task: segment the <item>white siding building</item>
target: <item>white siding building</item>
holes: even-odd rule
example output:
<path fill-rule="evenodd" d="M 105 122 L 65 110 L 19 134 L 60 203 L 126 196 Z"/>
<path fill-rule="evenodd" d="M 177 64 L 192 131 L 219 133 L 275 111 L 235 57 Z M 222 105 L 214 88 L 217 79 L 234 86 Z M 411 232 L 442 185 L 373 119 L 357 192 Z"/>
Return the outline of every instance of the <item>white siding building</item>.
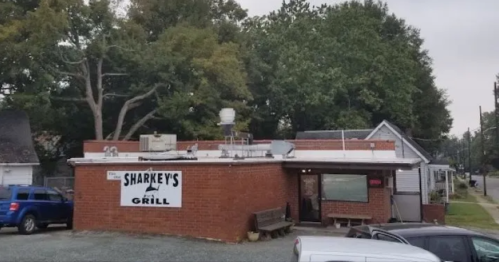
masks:
<path fill-rule="evenodd" d="M 0 185 L 19 184 L 33 184 L 33 167 L 39 165 L 39 160 L 35 150 L 32 138 L 29 119 L 26 113 L 21 111 L 11 109 L 0 111 Z"/>

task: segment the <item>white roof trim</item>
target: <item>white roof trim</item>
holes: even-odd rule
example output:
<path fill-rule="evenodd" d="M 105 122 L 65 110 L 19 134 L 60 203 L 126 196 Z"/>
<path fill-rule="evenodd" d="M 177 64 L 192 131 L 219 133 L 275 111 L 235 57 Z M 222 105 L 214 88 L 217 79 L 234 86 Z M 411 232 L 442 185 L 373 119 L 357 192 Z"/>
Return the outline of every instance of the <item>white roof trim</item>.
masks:
<path fill-rule="evenodd" d="M 348 163 L 371 164 L 404 164 L 415 165 L 421 162 L 421 159 L 415 158 L 393 158 L 389 159 L 389 158 L 385 159 L 375 158 L 289 158 L 282 160 L 285 162 L 315 162 L 319 163 L 323 162 L 332 163 Z"/>
<path fill-rule="evenodd" d="M 0 166 L 37 166 L 41 164 L 38 163 L 0 163 Z"/>
<path fill-rule="evenodd" d="M 431 161 L 422 155 L 421 152 L 420 152 L 409 143 L 408 143 L 406 139 L 405 139 L 389 125 L 386 122 L 386 120 L 382 120 L 384 121 L 378 125 L 366 138 L 365 140 L 369 140 L 375 133 L 379 131 L 379 130 L 383 125 L 387 127 L 393 133 L 406 145 L 416 153 L 422 159 L 428 164 Z"/>

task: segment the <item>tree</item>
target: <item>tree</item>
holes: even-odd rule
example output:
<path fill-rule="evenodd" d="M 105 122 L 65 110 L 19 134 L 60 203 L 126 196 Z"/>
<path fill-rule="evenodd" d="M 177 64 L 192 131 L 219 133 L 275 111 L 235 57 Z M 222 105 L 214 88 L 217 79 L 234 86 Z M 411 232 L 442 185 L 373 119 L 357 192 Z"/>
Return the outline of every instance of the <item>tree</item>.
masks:
<path fill-rule="evenodd" d="M 452 123 L 447 108 L 448 102 L 444 92 L 436 88 L 433 79 L 430 59 L 421 47 L 422 41 L 417 30 L 405 24 L 403 20 L 389 13 L 386 4 L 372 1 L 359 2 L 352 1 L 330 6 L 312 7 L 304 0 L 291 0 L 283 3 L 280 9 L 266 16 L 249 19 L 245 25 L 247 48 L 252 52 L 246 59 L 250 88 L 255 99 L 252 105 L 255 111 L 251 126 L 257 137 L 275 133 L 280 122 L 290 123 L 291 134 L 301 130 L 326 129 L 369 128 L 386 119 L 393 122 L 405 130 L 414 130 L 414 134 L 429 139 L 440 140 Z M 425 117 L 432 110 L 433 115 Z"/>
<path fill-rule="evenodd" d="M 88 5 L 79 0 L 66 1 L 44 0 L 36 10 L 28 13 L 23 25 L 29 34 L 28 43 L 22 50 L 29 54 L 29 60 L 43 71 L 48 79 L 44 86 L 36 87 L 32 91 L 22 90 L 13 84 L 9 86 L 9 95 L 20 93 L 33 96 L 46 93 L 52 102 L 61 101 L 75 105 L 86 105 L 92 114 L 94 130 L 94 139 L 129 139 L 148 121 L 158 116 L 178 120 L 180 108 L 194 109 L 196 116 L 206 123 L 212 125 L 219 108 L 202 108 L 208 105 L 216 106 L 229 105 L 243 109 L 244 101 L 251 100 L 251 94 L 246 90 L 244 69 L 240 66 L 237 46 L 228 42 L 220 43 L 215 28 L 207 27 L 198 29 L 180 24 L 164 28 L 155 40 L 151 38 L 146 28 L 130 19 L 119 18 L 114 12 L 110 1 L 102 0 L 91 0 Z M 206 130 L 202 132 L 198 129 L 192 131 L 194 135 L 211 136 Z M 23 63 L 23 67 L 31 69 L 31 63 Z M 14 31 L 13 35 L 21 34 L 19 30 Z M 190 99 L 187 94 L 194 94 Z M 124 129 L 129 130 L 122 135 Z"/>

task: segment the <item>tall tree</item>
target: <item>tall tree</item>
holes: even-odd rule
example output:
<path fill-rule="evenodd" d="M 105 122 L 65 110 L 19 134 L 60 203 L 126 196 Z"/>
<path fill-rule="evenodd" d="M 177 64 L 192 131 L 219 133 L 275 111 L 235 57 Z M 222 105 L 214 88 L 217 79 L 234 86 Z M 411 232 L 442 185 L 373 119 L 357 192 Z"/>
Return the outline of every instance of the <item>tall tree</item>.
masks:
<path fill-rule="evenodd" d="M 22 50 L 29 54 L 29 60 L 43 71 L 49 80 L 45 85 L 34 88 L 31 95 L 47 93 L 50 101 L 63 101 L 76 105 L 86 105 L 92 115 L 95 139 L 129 139 L 148 121 L 158 116 L 178 120 L 180 108 L 187 108 L 184 112 L 190 112 L 198 117 L 196 121 L 215 126 L 216 113 L 220 109 L 212 107 L 229 105 L 243 109 L 245 101 L 251 100 L 251 94 L 246 90 L 244 69 L 240 63 L 238 47 L 230 42 L 220 43 L 218 32 L 212 25 L 197 29 L 189 25 L 175 24 L 163 29 L 156 38 L 151 39 L 151 32 L 142 24 L 136 23 L 133 19 L 119 18 L 115 13 L 110 1 L 102 0 L 92 0 L 87 4 L 80 0 L 63 1 L 51 0 L 43 0 L 38 9 L 28 13 L 23 25 L 29 34 L 28 43 Z M 195 136 L 212 136 L 211 132 L 202 131 L 198 128 L 190 135 Z M 8 94 L 14 94 L 21 90 L 12 85 Z M 32 65 L 24 62 L 23 67 L 31 71 Z M 12 35 L 20 35 L 20 30 L 13 30 Z"/>
<path fill-rule="evenodd" d="M 249 84 L 255 98 L 254 103 L 255 112 L 251 129 L 259 136 L 274 134 L 280 122 L 290 123 L 291 134 L 299 130 L 353 128 L 368 128 L 376 125 L 384 119 L 392 121 L 404 129 L 413 129 L 417 135 L 424 133 L 425 137 L 438 139 L 449 131 L 450 119 L 447 109 L 448 102 L 444 93 L 434 86 L 430 59 L 421 47 L 422 41 L 417 30 L 405 24 L 403 20 L 390 13 L 386 5 L 380 2 L 367 1 L 363 3 L 352 1 L 330 6 L 312 7 L 304 0 L 285 1 L 279 10 L 247 21 L 245 28 L 248 38 L 247 45 L 251 52 L 247 59 L 247 66 L 250 79 Z M 435 109 L 434 116 L 425 118 L 425 100 L 433 104 L 428 108 Z M 431 132 L 426 131 L 427 126 L 431 126 Z M 432 97 L 424 100 L 423 95 Z M 426 82 L 419 83 L 424 77 Z"/>

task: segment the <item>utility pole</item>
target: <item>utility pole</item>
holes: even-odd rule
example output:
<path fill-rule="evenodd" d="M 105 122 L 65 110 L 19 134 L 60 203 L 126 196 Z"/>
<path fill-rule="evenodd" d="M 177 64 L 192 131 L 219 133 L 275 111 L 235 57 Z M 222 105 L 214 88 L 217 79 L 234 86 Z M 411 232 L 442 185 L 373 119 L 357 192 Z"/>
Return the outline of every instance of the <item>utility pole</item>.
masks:
<path fill-rule="evenodd" d="M 471 137 L 470 128 L 468 128 L 468 154 L 469 168 L 470 177 L 469 179 L 471 184 L 472 176 L 471 159 Z"/>
<path fill-rule="evenodd" d="M 487 173 L 485 169 L 485 155 L 484 136 L 482 112 L 482 109 L 480 105 L 479 109 L 480 115 L 480 127 L 481 139 L 480 137 L 481 143 L 481 152 L 482 150 L 481 157 L 481 169 L 483 177 L 483 188 L 484 196 L 487 196 L 487 192 L 486 175 Z"/>
<path fill-rule="evenodd" d="M 492 158 L 496 159 L 498 157 L 499 151 L 499 115 L 498 106 L 499 94 L 497 86 L 497 82 L 494 82 L 494 101 L 495 109 L 494 113 L 495 123 L 495 140 L 493 146 L 492 155 L 493 153 Z"/>
<path fill-rule="evenodd" d="M 465 174 L 466 156 L 465 144 L 464 137 L 461 144 L 462 146 L 462 150 L 461 148 L 462 155 L 461 159 L 462 163 L 461 161 L 462 166 L 462 170 L 464 177 L 465 178 L 466 178 Z"/>

